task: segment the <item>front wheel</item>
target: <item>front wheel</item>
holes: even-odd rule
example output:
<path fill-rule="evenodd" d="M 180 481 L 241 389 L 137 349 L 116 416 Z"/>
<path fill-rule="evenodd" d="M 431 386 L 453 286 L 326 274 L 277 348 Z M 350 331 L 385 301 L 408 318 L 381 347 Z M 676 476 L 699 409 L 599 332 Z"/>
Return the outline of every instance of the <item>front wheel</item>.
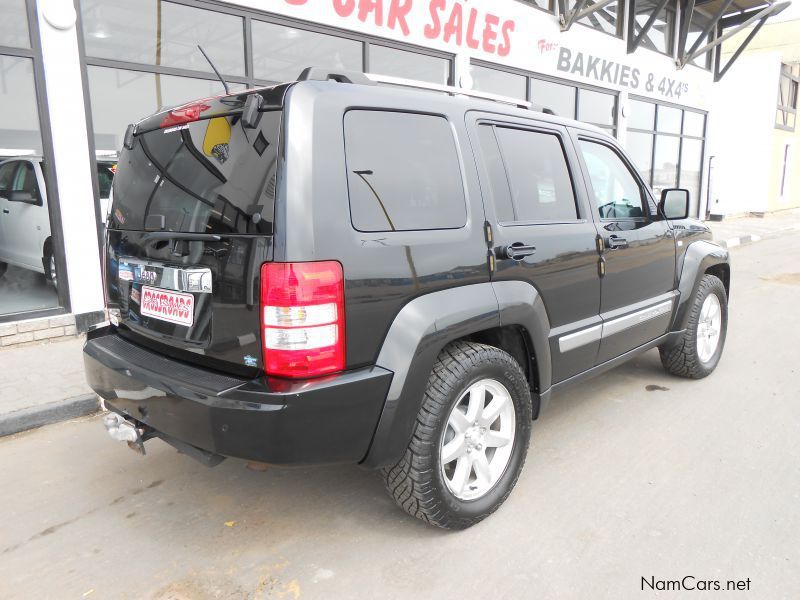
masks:
<path fill-rule="evenodd" d="M 401 508 L 411 515 L 437 526 L 450 529 L 463 529 L 477 523 L 499 508 L 513 489 L 523 466 L 529 443 L 532 417 L 530 390 L 522 369 L 509 354 L 495 347 L 467 342 L 455 342 L 441 352 L 430 376 L 423 404 L 418 414 L 410 444 L 398 463 L 384 472 L 387 489 Z"/>
<path fill-rule="evenodd" d="M 687 328 L 679 342 L 670 348 L 659 347 L 662 364 L 667 371 L 674 375 L 696 379 L 708 376 L 716 367 L 720 359 L 726 338 L 728 316 L 727 295 L 724 285 L 720 279 L 713 275 L 705 274 L 701 281 L 691 307 Z"/>

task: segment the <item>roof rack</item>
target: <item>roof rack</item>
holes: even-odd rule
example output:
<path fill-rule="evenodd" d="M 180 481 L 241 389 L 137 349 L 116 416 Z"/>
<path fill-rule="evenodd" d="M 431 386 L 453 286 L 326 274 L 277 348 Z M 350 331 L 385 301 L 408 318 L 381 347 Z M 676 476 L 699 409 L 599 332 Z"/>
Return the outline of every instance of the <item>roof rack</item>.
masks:
<path fill-rule="evenodd" d="M 339 71 L 331 71 L 327 69 L 315 67 L 307 67 L 298 78 L 298 81 L 314 80 L 319 81 L 333 80 L 341 83 L 371 85 L 379 83 L 425 90 L 442 92 L 453 96 L 458 95 L 484 99 L 550 114 L 554 114 L 551 110 L 520 99 L 486 92 L 443 85 L 423 81 L 377 74 L 343 70 Z"/>

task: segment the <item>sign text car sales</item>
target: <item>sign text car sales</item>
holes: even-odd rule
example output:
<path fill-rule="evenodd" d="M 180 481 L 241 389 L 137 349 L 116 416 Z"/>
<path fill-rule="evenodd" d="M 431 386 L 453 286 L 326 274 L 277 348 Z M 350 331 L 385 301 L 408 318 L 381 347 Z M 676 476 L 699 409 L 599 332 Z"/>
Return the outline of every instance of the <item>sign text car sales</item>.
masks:
<path fill-rule="evenodd" d="M 420 32 L 427 40 L 441 40 L 445 43 L 476 50 L 480 49 L 487 53 L 505 57 L 511 52 L 511 35 L 515 28 L 515 20 L 502 18 L 488 11 L 480 11 L 461 2 L 456 2 L 449 5 L 446 0 L 426 0 L 428 17 Z M 324 0 L 332 3 L 334 11 L 341 18 L 356 18 L 364 23 L 399 32 L 405 37 L 412 35 L 408 17 L 414 7 L 414 0 Z M 310 0 L 284 0 L 288 5 L 300 6 L 309 4 Z"/>

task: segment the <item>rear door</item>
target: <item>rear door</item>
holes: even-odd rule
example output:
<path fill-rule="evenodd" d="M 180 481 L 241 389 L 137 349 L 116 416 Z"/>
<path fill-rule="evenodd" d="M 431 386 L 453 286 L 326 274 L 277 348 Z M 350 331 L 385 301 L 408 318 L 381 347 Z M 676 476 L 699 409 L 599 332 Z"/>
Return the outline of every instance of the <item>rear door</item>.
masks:
<path fill-rule="evenodd" d="M 479 151 L 479 170 L 484 196 L 489 198 L 486 209 L 494 240 L 495 266 L 494 281 L 516 280 L 527 281 L 537 289 L 544 302 L 551 325 L 550 340 L 554 384 L 589 368 L 594 364 L 600 340 L 600 284 L 598 270 L 597 232 L 588 212 L 585 194 L 580 186 L 575 185 L 574 174 L 579 173 L 577 158 L 565 128 L 530 120 L 499 118 L 487 115 L 473 118 L 470 132 Z"/>
<path fill-rule="evenodd" d="M 259 276 L 261 264 L 272 258 L 273 220 L 282 112 L 279 106 L 264 111 L 256 128 L 244 128 L 237 113 L 229 110 L 243 107 L 243 96 L 197 102 L 198 112 L 208 111 L 214 116 L 181 123 L 187 109 L 177 109 L 163 117 L 159 125 L 134 136 L 121 155 L 113 183 L 113 203 L 108 221 L 107 286 L 110 307 L 119 309 L 119 332 L 137 342 L 181 359 L 246 375 L 255 374 L 261 365 Z"/>
<path fill-rule="evenodd" d="M 650 341 L 665 333 L 669 325 L 676 297 L 675 284 L 675 242 L 672 230 L 667 221 L 661 218 L 653 200 L 635 169 L 619 147 L 609 139 L 578 131 L 575 137 L 584 168 L 587 190 L 592 202 L 594 214 L 603 243 L 602 257 L 604 274 L 602 278 L 601 313 L 603 320 L 603 333 L 597 362 L 602 363 Z"/>
<path fill-rule="evenodd" d="M 0 161 L 0 263 L 10 259 L 8 252 L 8 246 L 6 234 L 7 224 L 9 219 L 10 211 L 7 198 L 13 184 L 15 173 L 18 165 L 18 161 Z"/>
<path fill-rule="evenodd" d="M 5 253 L 14 263 L 42 272 L 43 240 L 49 233 L 49 216 L 47 206 L 44 202 L 42 190 L 38 182 L 35 163 L 29 160 L 20 160 L 12 162 L 16 167 L 6 192 L 6 199 L 2 210 L 5 223 L 4 237 Z M 35 203 L 8 200 L 11 192 L 25 192 L 30 194 Z"/>

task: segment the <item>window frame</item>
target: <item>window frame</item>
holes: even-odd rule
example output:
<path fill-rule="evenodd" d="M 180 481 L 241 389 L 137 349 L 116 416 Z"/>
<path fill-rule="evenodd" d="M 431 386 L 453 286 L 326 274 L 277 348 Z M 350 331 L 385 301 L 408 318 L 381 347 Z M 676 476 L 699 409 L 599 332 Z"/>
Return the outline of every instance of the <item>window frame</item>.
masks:
<path fill-rule="evenodd" d="M 576 215 L 576 219 L 513 221 L 502 221 L 497 214 L 497 206 L 492 197 L 491 205 L 495 222 L 501 227 L 516 227 L 538 225 L 582 224 L 589 220 L 584 213 L 585 209 L 582 205 L 576 182 L 575 167 L 570 158 L 565 140 L 569 137 L 567 132 L 538 123 L 524 123 L 493 118 L 480 117 L 474 123 L 476 128 L 483 126 L 492 126 L 493 134 L 504 168 L 504 174 L 508 183 L 508 178 L 505 155 L 494 131 L 496 127 L 515 129 L 556 136 L 561 146 L 564 159 L 570 181 L 570 187 L 572 191 Z M 475 146 L 480 157 L 483 169 L 488 174 L 485 157 L 479 140 L 475 140 Z"/>
<path fill-rule="evenodd" d="M 786 131 L 795 132 L 797 124 L 798 100 L 800 96 L 800 74 L 794 75 L 792 71 L 794 67 L 800 65 L 800 63 L 781 63 L 777 107 L 776 111 L 775 128 Z M 790 99 L 789 97 L 790 104 L 785 105 L 782 103 L 781 86 L 785 79 L 788 81 Z M 794 115 L 793 126 L 786 125 L 789 115 Z M 791 105 L 791 95 L 794 95 L 794 106 Z"/>

